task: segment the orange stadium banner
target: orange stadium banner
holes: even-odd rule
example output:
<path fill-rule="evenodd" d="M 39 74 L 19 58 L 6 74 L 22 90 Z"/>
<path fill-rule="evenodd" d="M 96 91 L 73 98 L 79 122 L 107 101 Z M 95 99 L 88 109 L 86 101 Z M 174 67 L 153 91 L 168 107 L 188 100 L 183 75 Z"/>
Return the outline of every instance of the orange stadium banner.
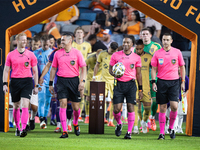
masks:
<path fill-rule="evenodd" d="M 190 73 L 189 77 L 190 77 L 189 93 L 187 118 L 186 127 L 186 134 L 190 136 L 200 136 L 200 122 L 199 124 L 200 116 L 200 98 L 200 92 L 197 91 L 200 90 L 200 55 L 198 50 L 198 46 L 200 42 L 198 38 L 200 34 L 199 25 L 200 27 L 200 12 L 198 8 L 200 8 L 200 0 L 133 0 L 123 0 L 127 3 L 152 18 L 174 31 L 189 39 L 192 43 L 191 54 Z M 2 0 L 0 5 L 1 13 L 0 17 L 1 21 L 0 30 L 1 30 L 0 41 L 0 53 L 1 57 L 0 70 L 0 78 L 2 79 L 3 70 L 5 62 L 5 58 L 10 50 L 10 37 L 23 31 L 35 25 L 52 16 L 74 4 L 75 4 L 81 0 Z M 8 121 L 8 115 L 9 105 L 8 94 L 4 96 L 3 89 L 3 83 L 1 79 L 0 86 L 0 127 L 0 131 L 6 132 L 9 130 Z"/>

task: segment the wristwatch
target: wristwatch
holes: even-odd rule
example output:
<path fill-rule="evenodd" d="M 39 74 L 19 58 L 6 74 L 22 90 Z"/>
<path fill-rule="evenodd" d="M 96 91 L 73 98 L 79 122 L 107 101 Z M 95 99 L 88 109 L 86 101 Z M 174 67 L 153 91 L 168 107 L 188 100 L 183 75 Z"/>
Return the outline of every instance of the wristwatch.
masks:
<path fill-rule="evenodd" d="M 80 81 L 85 83 L 85 80 L 83 79 Z"/>

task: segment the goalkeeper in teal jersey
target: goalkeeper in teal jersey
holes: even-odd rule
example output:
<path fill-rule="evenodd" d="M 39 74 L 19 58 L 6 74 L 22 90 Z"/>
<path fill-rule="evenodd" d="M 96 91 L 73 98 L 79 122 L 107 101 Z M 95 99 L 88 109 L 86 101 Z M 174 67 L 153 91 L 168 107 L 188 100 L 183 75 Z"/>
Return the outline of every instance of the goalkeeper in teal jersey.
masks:
<path fill-rule="evenodd" d="M 149 28 L 143 28 L 141 32 L 141 36 L 144 44 L 144 52 L 151 54 L 153 56 L 155 52 L 156 51 L 160 49 L 161 49 L 161 45 L 155 42 L 151 41 L 151 38 L 152 36 L 150 31 Z M 156 99 L 156 91 L 155 93 L 152 89 L 151 78 L 151 68 L 150 70 L 149 77 L 151 92 L 152 103 L 151 108 L 151 128 L 154 132 L 156 130 L 155 117 L 158 105 L 157 106 Z M 156 79 L 157 81 L 157 78 Z"/>

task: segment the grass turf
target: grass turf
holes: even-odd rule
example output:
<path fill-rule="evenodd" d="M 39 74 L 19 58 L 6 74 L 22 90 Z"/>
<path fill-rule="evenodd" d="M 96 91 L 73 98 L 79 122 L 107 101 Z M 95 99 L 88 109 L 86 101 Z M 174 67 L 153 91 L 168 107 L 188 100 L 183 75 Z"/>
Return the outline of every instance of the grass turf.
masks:
<path fill-rule="evenodd" d="M 157 140 L 159 133 L 159 128 L 155 131 L 150 131 L 146 134 L 141 133 L 137 135 L 132 135 L 132 140 L 124 139 L 124 135 L 126 134 L 127 129 L 127 125 L 124 125 L 123 128 L 122 133 L 120 137 L 116 137 L 114 132 L 115 128 L 113 127 L 108 127 L 105 124 L 104 134 L 88 134 L 88 125 L 83 123 L 79 123 L 81 131 L 81 136 L 76 136 L 73 132 L 69 133 L 69 139 L 59 139 L 61 133 L 55 133 L 53 132 L 56 127 L 48 125 L 47 129 L 40 129 L 37 123 L 34 131 L 30 131 L 26 137 L 22 138 L 15 136 L 15 128 L 11 128 L 7 133 L 0 133 L 0 149 L 7 150 L 7 149 L 11 150 L 25 149 L 30 150 L 34 149 L 35 150 L 40 149 L 44 150 L 45 149 L 60 149 L 58 150 L 65 149 L 85 149 L 89 150 L 98 149 L 114 150 L 121 149 L 133 149 L 138 150 L 142 149 L 157 150 L 162 150 L 166 149 L 171 150 L 175 150 L 179 149 L 182 150 L 195 149 L 200 150 L 200 138 L 196 137 L 190 137 L 184 134 L 176 134 L 176 139 L 172 140 L 170 139 L 169 135 L 165 135 L 165 140 Z M 185 123 L 183 123 L 183 128 L 185 132 Z M 156 122 L 156 123 L 158 127 L 158 122 Z"/>

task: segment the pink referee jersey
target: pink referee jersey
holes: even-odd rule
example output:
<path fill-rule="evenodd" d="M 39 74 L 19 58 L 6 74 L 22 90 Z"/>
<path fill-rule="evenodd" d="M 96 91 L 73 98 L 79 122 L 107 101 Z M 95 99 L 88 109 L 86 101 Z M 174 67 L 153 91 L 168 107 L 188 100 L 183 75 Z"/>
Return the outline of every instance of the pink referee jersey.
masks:
<path fill-rule="evenodd" d="M 74 77 L 79 76 L 79 67 L 83 67 L 87 65 L 86 64 L 83 56 L 80 51 L 74 48 L 71 49 L 69 53 L 65 52 L 64 48 L 59 50 L 55 53 L 52 65 L 52 67 L 58 68 L 58 70 L 57 75 L 61 77 Z"/>
<path fill-rule="evenodd" d="M 11 76 L 11 78 L 23 78 L 32 77 L 31 67 L 33 67 L 37 65 L 37 59 L 34 54 L 34 53 L 26 49 L 23 54 L 20 54 L 17 49 L 15 49 L 7 55 L 7 57 L 5 65 L 11 67 L 12 71 Z"/>
<path fill-rule="evenodd" d="M 136 54 L 132 52 L 130 55 L 126 55 L 123 51 L 122 49 L 122 51 L 116 52 L 111 56 L 110 65 L 113 66 L 117 63 L 120 62 L 122 62 L 125 67 L 125 72 L 123 76 L 121 78 L 117 78 L 118 81 L 126 82 L 131 80 L 132 79 L 136 79 L 136 67 L 142 67 L 141 60 L 140 56 L 139 56 Z"/>
<path fill-rule="evenodd" d="M 185 65 L 185 63 L 182 54 L 180 50 L 173 47 L 171 47 L 171 49 L 167 52 L 162 48 L 154 53 L 153 58 L 151 60 L 151 65 L 154 67 L 158 67 L 158 72 L 157 76 L 159 79 L 168 80 L 174 80 L 179 79 L 178 71 L 178 67 L 181 66 Z"/>

